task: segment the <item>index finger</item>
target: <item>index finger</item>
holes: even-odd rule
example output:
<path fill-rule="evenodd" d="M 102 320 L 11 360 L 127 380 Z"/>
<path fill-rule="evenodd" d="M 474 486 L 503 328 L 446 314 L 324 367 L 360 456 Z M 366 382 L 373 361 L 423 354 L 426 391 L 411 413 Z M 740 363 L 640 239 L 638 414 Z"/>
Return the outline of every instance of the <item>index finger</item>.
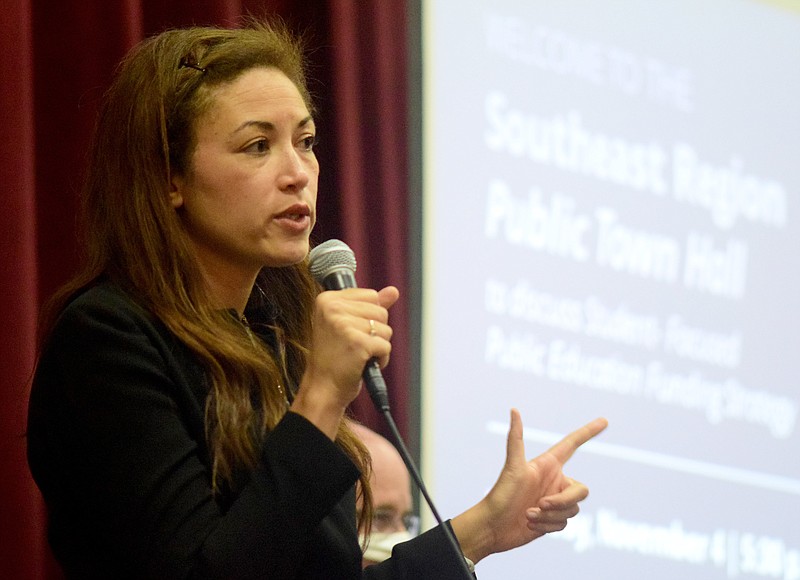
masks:
<path fill-rule="evenodd" d="M 608 421 L 604 418 L 598 418 L 567 435 L 560 441 L 551 447 L 548 452 L 555 456 L 562 465 L 567 462 L 578 448 L 603 431 L 608 425 Z"/>

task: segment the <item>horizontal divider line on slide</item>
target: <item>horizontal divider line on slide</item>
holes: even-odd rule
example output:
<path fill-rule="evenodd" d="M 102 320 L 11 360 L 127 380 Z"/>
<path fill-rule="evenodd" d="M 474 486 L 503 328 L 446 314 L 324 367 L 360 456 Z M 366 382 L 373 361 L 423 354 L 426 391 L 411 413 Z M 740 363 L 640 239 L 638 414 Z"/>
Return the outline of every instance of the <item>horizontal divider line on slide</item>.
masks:
<path fill-rule="evenodd" d="M 580 453 L 587 453 L 624 460 L 631 462 L 714 479 L 796 495 L 800 495 L 800 480 L 733 467 L 705 462 L 613 444 L 595 441 L 590 441 L 580 447 Z M 552 445 L 561 440 L 565 434 L 529 428 L 525 427 L 523 433 L 524 440 Z M 491 421 L 486 424 L 487 432 L 504 436 L 508 433 L 509 423 Z"/>

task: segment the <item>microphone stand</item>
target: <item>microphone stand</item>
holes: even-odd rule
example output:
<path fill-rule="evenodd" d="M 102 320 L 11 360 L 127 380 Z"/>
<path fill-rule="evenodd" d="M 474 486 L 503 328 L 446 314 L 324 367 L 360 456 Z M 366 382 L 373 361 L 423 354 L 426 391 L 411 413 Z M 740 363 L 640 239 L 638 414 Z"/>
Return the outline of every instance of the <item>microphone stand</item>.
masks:
<path fill-rule="evenodd" d="M 390 410 L 387 388 L 376 359 L 371 359 L 364 369 L 363 376 L 368 391 L 375 407 L 383 416 L 391 431 L 399 452 L 412 477 L 439 525 L 444 532 L 447 539 L 459 562 L 465 579 L 474 580 L 474 575 L 470 571 L 457 539 L 449 526 L 445 524 L 440 516 L 397 427 Z"/>

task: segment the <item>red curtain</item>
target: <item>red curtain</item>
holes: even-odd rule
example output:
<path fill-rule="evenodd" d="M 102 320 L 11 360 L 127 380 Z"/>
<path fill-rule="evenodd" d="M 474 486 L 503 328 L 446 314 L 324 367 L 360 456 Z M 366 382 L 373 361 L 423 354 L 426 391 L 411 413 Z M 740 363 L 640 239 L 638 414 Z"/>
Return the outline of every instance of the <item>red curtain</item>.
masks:
<path fill-rule="evenodd" d="M 278 13 L 295 29 L 309 34 L 312 48 L 312 89 L 317 99 L 321 140 L 318 150 L 321 166 L 317 241 L 337 237 L 347 242 L 357 254 L 359 284 L 372 287 L 395 284 L 404 296 L 391 312 L 394 331 L 392 364 L 385 371 L 398 427 L 407 438 L 409 426 L 408 390 L 409 366 L 407 239 L 406 23 L 405 0 L 173 0 L 61 0 L 5 0 L 0 11 L 0 130 L 3 134 L 0 179 L 5 207 L 0 213 L 2 241 L 0 299 L 2 382 L 0 386 L 0 554 L 0 578 L 61 578 L 46 546 L 44 508 L 26 465 L 24 432 L 28 391 L 36 354 L 36 326 L 39 307 L 74 271 L 78 258 L 75 236 L 77 199 L 86 148 L 98 102 L 120 57 L 139 39 L 169 27 L 196 24 L 234 25 L 242 14 Z M 386 430 L 363 394 L 352 406 L 357 417 L 380 432 Z"/>

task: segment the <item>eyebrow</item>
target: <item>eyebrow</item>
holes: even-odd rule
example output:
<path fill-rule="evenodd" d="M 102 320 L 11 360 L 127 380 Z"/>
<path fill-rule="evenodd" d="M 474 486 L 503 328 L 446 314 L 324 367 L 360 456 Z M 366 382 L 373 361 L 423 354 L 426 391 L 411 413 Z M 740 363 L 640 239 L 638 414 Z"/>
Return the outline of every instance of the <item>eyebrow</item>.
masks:
<path fill-rule="evenodd" d="M 266 121 L 250 120 L 244 122 L 231 133 L 232 135 L 251 127 L 256 127 L 265 132 L 275 130 L 275 126 L 273 123 Z M 297 125 L 296 128 L 302 128 L 313 122 L 313 118 L 309 115 L 301 120 Z"/>
<path fill-rule="evenodd" d="M 374 506 L 375 513 L 382 511 L 392 512 L 395 513 L 399 513 L 401 517 L 408 515 L 414 515 L 414 511 L 413 508 L 404 511 L 402 510 L 397 510 L 395 505 L 391 504 L 381 504 Z"/>

